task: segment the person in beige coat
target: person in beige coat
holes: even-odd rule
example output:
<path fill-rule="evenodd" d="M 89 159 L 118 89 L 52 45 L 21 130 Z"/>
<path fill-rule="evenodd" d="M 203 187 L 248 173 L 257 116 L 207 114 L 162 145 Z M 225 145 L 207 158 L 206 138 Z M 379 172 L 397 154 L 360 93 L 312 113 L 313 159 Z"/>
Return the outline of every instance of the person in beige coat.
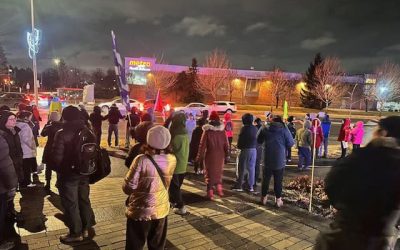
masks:
<path fill-rule="evenodd" d="M 148 131 L 147 138 L 147 144 L 145 148 L 145 154 L 138 155 L 133 161 L 123 183 L 123 190 L 125 194 L 129 195 L 127 202 L 126 214 L 127 218 L 126 241 L 126 249 L 132 250 L 137 249 L 143 249 L 146 242 L 149 249 L 164 249 L 166 241 L 167 229 L 167 218 L 170 207 L 168 191 L 176 165 L 176 159 L 169 147 L 171 139 L 171 134 L 164 126 L 155 126 Z"/>

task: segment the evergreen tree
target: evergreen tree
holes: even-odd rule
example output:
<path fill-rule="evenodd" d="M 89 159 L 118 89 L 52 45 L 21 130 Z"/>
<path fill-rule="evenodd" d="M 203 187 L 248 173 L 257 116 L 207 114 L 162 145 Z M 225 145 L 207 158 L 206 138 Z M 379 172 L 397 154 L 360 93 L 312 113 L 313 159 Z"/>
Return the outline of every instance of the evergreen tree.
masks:
<path fill-rule="evenodd" d="M 310 65 L 305 75 L 304 81 L 306 83 L 300 94 L 301 101 L 303 106 L 307 108 L 314 108 L 319 109 L 322 107 L 322 103 L 316 95 L 315 93 L 315 89 L 317 85 L 317 81 L 315 73 L 316 67 L 322 63 L 323 63 L 323 59 L 320 53 L 317 53 L 315 57 L 313 62 Z"/>
<path fill-rule="evenodd" d="M 187 86 L 185 95 L 183 99 L 183 101 L 187 103 L 194 102 L 202 102 L 204 97 L 197 87 L 198 81 L 198 77 L 197 75 L 198 71 L 198 67 L 196 58 L 193 58 L 192 61 L 191 67 L 189 67 L 189 70 L 187 74 Z"/>
<path fill-rule="evenodd" d="M 175 100 L 178 102 L 184 102 L 185 97 L 188 92 L 187 90 L 188 76 L 186 72 L 184 71 L 183 71 L 177 75 L 176 79 L 169 89 L 168 90 L 169 93 L 173 93 L 175 96 Z"/>
<path fill-rule="evenodd" d="M 7 59 L 3 48 L 1 44 L 0 45 L 0 74 L 7 74 L 8 66 Z"/>

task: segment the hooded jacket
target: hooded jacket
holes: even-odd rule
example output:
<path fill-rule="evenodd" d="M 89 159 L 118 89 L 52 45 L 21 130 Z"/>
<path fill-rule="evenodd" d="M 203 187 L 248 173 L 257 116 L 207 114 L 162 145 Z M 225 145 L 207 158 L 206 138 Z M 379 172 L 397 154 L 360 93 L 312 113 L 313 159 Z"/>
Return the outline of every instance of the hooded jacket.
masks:
<path fill-rule="evenodd" d="M 312 139 L 314 140 L 315 137 L 315 146 L 317 149 L 321 146 L 321 142 L 322 144 L 324 138 L 322 129 L 320 123 L 319 119 L 317 118 L 312 121 L 312 127 L 311 131 L 312 133 Z M 312 145 L 313 147 L 314 143 L 314 141 Z"/>
<path fill-rule="evenodd" d="M 73 145 L 73 141 L 75 137 L 79 131 L 86 127 L 84 121 L 80 119 L 78 115 L 78 120 L 66 121 L 63 123 L 62 128 L 56 132 L 53 145 L 52 146 L 52 153 L 53 159 L 55 166 L 60 167 L 56 171 L 63 175 L 67 175 L 76 174 L 73 170 L 74 159 L 77 158 L 73 155 L 76 154 L 75 145 Z"/>
<path fill-rule="evenodd" d="M 112 106 L 109 111 L 105 118 L 108 119 L 109 124 L 118 124 L 119 120 L 124 118 L 121 114 L 118 108 L 119 107 L 116 107 Z"/>
<path fill-rule="evenodd" d="M 16 126 L 21 130 L 18 134 L 20 138 L 21 146 L 23 153 L 23 159 L 33 158 L 36 157 L 37 152 L 36 149 L 36 144 L 34 138 L 33 132 L 30 126 L 29 125 L 29 121 L 21 120 L 17 120 Z"/>
<path fill-rule="evenodd" d="M 362 144 L 363 140 L 364 132 L 363 123 L 362 121 L 358 121 L 356 124 L 355 128 L 352 129 L 350 133 L 351 135 L 351 142 L 354 144 L 358 144 L 358 145 Z"/>
<path fill-rule="evenodd" d="M 292 135 L 284 124 L 279 122 L 271 122 L 269 127 L 265 127 L 261 129 L 258 133 L 257 138 L 258 143 L 264 143 L 264 154 L 265 158 L 264 162 L 265 166 L 273 170 L 278 170 L 284 168 L 286 164 L 286 150 L 294 145 L 294 141 Z"/>
<path fill-rule="evenodd" d="M 336 162 L 334 167 L 332 167 L 325 180 L 325 191 L 328 196 L 330 203 L 339 211 L 335 217 L 336 232 L 351 233 L 353 238 L 349 241 L 339 237 L 323 237 L 326 244 L 332 247 L 324 249 L 387 249 L 387 240 L 379 237 L 395 236 L 395 226 L 400 217 L 400 197 L 399 193 L 400 187 L 400 147 L 395 138 L 389 137 L 384 138 L 377 138 L 373 140 L 365 147 L 353 152 L 351 155 Z M 375 238 L 376 242 L 383 244 L 378 247 L 372 248 L 368 240 Z"/>
<path fill-rule="evenodd" d="M 330 133 L 331 126 L 331 122 L 328 115 L 325 115 L 321 123 L 321 126 L 324 134 L 324 138 L 328 138 Z"/>
<path fill-rule="evenodd" d="M 203 161 L 206 170 L 205 173 L 205 179 L 206 183 L 212 186 L 218 184 L 222 184 L 222 176 L 224 165 L 225 158 L 229 155 L 228 152 L 229 146 L 227 137 L 224 129 L 224 125 L 215 121 L 210 122 L 210 124 L 203 125 L 203 134 L 201 138 L 200 144 L 196 161 Z"/>
<path fill-rule="evenodd" d="M 342 124 L 339 132 L 338 139 L 336 140 L 340 141 L 349 142 L 350 140 L 350 124 L 351 122 L 349 118 L 345 118 L 343 124 Z"/>
<path fill-rule="evenodd" d="M 18 180 L 16 170 L 15 170 L 13 162 L 10 156 L 9 146 L 4 136 L 6 136 L 4 131 L 0 130 L 0 194 L 6 193 L 7 192 L 14 188 L 16 188 L 18 184 Z"/>
<path fill-rule="evenodd" d="M 174 175 L 175 174 L 181 174 L 186 173 L 189 155 L 189 137 L 186 128 L 185 129 L 186 123 L 186 118 L 185 114 L 181 113 L 177 113 L 172 119 L 172 123 L 170 128 L 171 136 L 171 143 L 173 151 L 177 161 Z"/>
<path fill-rule="evenodd" d="M 311 148 L 312 144 L 312 134 L 310 130 L 311 126 L 311 122 L 309 120 L 305 120 L 303 126 L 303 128 L 299 129 L 296 134 L 296 138 L 297 146 L 300 147 Z"/>
<path fill-rule="evenodd" d="M 22 163 L 23 165 L 23 154 L 21 146 L 20 138 L 18 134 L 21 130 L 17 127 L 16 126 L 13 130 L 9 130 L 5 125 L 7 121 L 9 116 L 14 115 L 14 114 L 8 111 L 2 111 L 0 117 L 0 130 L 2 130 L 4 139 L 5 139 L 9 147 L 9 155 L 13 163 L 18 179 L 19 182 L 23 182 L 24 178 L 23 169 Z"/>
<path fill-rule="evenodd" d="M 256 148 L 257 146 L 257 134 L 258 130 L 257 129 L 253 124 L 253 117 L 251 114 L 247 113 L 242 116 L 242 120 L 243 126 L 240 131 L 238 138 L 237 148 L 241 149 L 245 149 Z"/>
<path fill-rule="evenodd" d="M 129 195 L 127 208 L 126 209 L 126 216 L 132 220 L 145 221 L 165 218 L 169 213 L 170 206 L 168 190 L 176 165 L 176 159 L 174 155 L 170 154 L 161 154 L 152 156 L 155 161 L 158 165 L 162 173 L 168 187 L 165 187 L 156 169 L 150 159 L 149 159 L 144 155 L 140 155 L 135 158 L 125 178 L 122 188 L 125 194 Z"/>

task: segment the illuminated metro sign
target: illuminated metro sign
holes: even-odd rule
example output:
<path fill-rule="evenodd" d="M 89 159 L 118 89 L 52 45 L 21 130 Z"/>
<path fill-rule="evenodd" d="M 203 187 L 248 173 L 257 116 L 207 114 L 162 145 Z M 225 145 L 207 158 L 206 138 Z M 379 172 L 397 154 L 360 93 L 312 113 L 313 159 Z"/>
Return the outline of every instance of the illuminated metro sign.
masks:
<path fill-rule="evenodd" d="M 151 71 L 151 69 L 154 65 L 156 60 L 153 58 L 139 57 L 141 58 L 125 58 L 125 66 L 128 71 L 147 71 L 145 72 Z"/>
<path fill-rule="evenodd" d="M 129 66 L 138 66 L 151 67 L 151 62 L 149 61 L 134 60 L 130 60 L 132 61 L 129 61 Z"/>
<path fill-rule="evenodd" d="M 376 84 L 376 79 L 372 78 L 367 78 L 365 81 L 366 84 Z"/>

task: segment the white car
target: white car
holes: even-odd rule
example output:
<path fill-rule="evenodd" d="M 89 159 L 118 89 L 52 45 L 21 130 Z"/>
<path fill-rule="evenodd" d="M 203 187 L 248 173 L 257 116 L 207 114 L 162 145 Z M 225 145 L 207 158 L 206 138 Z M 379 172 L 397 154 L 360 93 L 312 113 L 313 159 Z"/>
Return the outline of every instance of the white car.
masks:
<path fill-rule="evenodd" d="M 236 102 L 226 101 L 214 101 L 210 107 L 211 112 L 212 111 L 215 111 L 219 113 L 225 113 L 229 112 L 233 113 L 237 112 Z"/>
<path fill-rule="evenodd" d="M 101 108 L 102 112 L 107 114 L 112 104 L 116 104 L 116 105 L 123 116 L 127 115 L 126 109 L 124 105 L 122 103 L 121 98 L 118 98 L 114 100 L 109 102 L 104 102 L 97 105 Z M 136 107 L 139 111 L 142 107 L 143 109 L 143 104 L 140 102 L 134 99 L 130 99 L 130 107 Z"/>
<path fill-rule="evenodd" d="M 192 113 L 192 114 L 197 116 L 201 116 L 202 111 L 207 110 L 209 110 L 209 106 L 205 104 L 201 103 L 189 103 L 189 104 L 183 107 L 177 107 L 173 110 L 176 112 L 182 111 L 183 112 L 188 113 Z"/>

